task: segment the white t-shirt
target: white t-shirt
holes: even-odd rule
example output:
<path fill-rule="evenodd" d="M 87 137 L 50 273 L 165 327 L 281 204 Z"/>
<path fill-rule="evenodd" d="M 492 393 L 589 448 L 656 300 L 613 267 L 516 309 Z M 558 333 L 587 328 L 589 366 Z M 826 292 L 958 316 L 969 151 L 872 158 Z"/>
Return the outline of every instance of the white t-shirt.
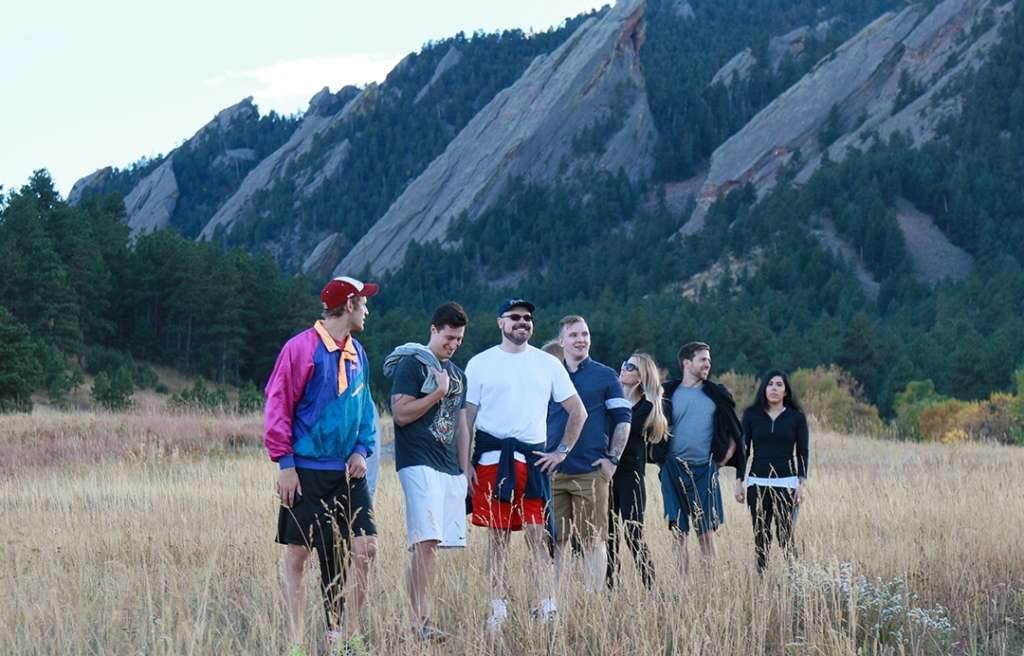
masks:
<path fill-rule="evenodd" d="M 498 438 L 514 438 L 524 442 L 536 444 L 543 450 L 547 432 L 546 421 L 549 401 L 563 402 L 577 393 L 566 369 L 558 359 L 528 344 L 524 351 L 516 353 L 506 352 L 497 345 L 470 358 L 465 371 L 467 382 L 466 402 L 478 406 L 475 427 Z M 498 450 L 482 454 L 479 463 L 485 465 L 497 464 L 499 457 Z M 516 454 L 517 459 L 525 460 L 520 454 Z"/>

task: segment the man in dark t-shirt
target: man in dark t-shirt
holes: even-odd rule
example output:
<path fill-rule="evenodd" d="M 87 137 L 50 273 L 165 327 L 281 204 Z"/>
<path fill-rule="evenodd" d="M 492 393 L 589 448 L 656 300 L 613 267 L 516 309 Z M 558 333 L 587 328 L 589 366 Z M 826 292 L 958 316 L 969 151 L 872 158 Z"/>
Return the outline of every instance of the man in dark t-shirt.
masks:
<path fill-rule="evenodd" d="M 448 377 L 448 391 L 418 419 L 404 426 L 395 424 L 395 458 L 397 471 L 411 467 L 426 466 L 451 476 L 462 476 L 463 472 L 457 453 L 457 431 L 460 414 L 465 405 L 465 374 L 460 368 L 449 360 L 440 360 L 441 369 Z M 402 395 L 420 399 L 430 396 L 421 391 L 424 383 L 435 376 L 428 366 L 418 361 L 415 356 L 405 356 L 398 363 L 393 374 L 392 395 Z"/>
<path fill-rule="evenodd" d="M 439 641 L 448 636 L 431 622 L 431 590 L 436 548 L 461 548 L 465 546 L 465 501 L 468 484 L 470 437 L 465 415 L 466 375 L 450 360 L 462 342 L 468 320 L 466 313 L 457 303 L 449 302 L 437 307 L 431 322 L 428 346 L 409 344 L 398 347 L 386 358 L 385 371 L 392 377 L 391 408 L 394 419 L 396 465 L 405 500 L 406 521 L 411 562 L 406 578 L 411 605 L 414 635 L 424 640 Z"/>

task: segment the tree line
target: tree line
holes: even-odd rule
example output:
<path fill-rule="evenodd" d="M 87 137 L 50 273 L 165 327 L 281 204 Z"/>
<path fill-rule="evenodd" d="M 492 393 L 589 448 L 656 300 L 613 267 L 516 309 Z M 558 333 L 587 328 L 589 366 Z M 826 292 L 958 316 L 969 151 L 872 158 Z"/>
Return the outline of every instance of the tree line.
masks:
<path fill-rule="evenodd" d="M 124 219 L 124 203 L 118 195 L 94 197 L 73 208 L 60 198 L 47 172 L 38 170 L 21 189 L 4 195 L 0 213 L 0 408 L 29 409 L 33 391 L 44 389 L 57 400 L 82 381 L 83 373 L 106 373 L 110 383 L 126 365 L 139 383 L 147 378 L 122 358 L 110 358 L 110 351 L 131 355 L 135 360 L 166 365 L 222 383 L 265 380 L 280 344 L 316 314 L 317 306 L 308 281 L 284 274 L 268 254 L 254 256 L 243 250 L 223 251 L 209 243 L 193 242 L 170 230 L 147 234 L 131 243 Z"/>

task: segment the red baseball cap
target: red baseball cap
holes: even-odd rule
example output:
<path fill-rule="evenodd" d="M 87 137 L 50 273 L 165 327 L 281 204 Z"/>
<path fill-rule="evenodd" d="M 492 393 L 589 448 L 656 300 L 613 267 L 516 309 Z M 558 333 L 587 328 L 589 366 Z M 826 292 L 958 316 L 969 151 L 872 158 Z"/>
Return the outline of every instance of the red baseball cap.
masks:
<path fill-rule="evenodd" d="M 349 299 L 355 296 L 371 297 L 378 293 L 380 285 L 373 283 L 365 283 L 353 278 L 343 276 L 334 278 L 324 286 L 320 294 L 323 310 L 331 311 L 344 304 Z"/>

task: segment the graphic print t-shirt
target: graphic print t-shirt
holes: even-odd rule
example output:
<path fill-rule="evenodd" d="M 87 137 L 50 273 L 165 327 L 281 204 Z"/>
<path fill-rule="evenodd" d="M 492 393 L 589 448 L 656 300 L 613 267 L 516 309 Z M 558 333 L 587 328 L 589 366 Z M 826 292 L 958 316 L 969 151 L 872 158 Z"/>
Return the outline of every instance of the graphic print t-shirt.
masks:
<path fill-rule="evenodd" d="M 464 408 L 466 395 L 466 376 L 459 367 L 449 361 L 441 364 L 450 377 L 449 393 L 417 420 L 404 426 L 395 425 L 395 447 L 396 469 L 424 464 L 446 474 L 457 475 L 461 473 L 457 455 L 457 430 L 460 410 Z M 427 376 L 434 376 L 424 365 L 413 357 L 405 357 L 398 364 L 394 372 L 391 395 L 401 394 L 419 398 L 426 396 L 420 390 Z"/>

